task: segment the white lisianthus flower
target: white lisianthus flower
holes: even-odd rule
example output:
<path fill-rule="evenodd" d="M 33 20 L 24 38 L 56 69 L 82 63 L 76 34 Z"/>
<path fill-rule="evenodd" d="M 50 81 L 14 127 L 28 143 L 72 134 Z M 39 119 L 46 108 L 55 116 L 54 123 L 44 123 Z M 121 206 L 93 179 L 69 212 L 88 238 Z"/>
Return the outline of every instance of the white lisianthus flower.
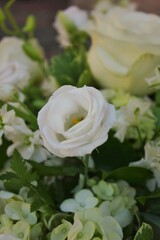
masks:
<path fill-rule="evenodd" d="M 145 94 L 148 90 L 148 86 L 145 80 L 145 78 L 152 76 L 155 68 L 160 63 L 160 17 L 153 14 L 144 13 L 127 9 L 120 7 L 114 7 L 106 14 L 94 13 L 94 18 L 92 22 L 92 25 L 88 31 L 91 36 L 92 44 L 88 54 L 88 62 L 92 72 L 101 87 L 106 87 L 120 89 L 139 95 Z"/>
<path fill-rule="evenodd" d="M 42 77 L 42 72 L 40 68 L 38 63 L 34 61 L 29 57 L 26 54 L 23 49 L 23 47 L 24 41 L 16 37 L 4 37 L 0 42 L 0 82 L 7 83 L 11 83 L 11 79 L 13 81 L 12 85 L 19 82 L 19 80 L 24 80 L 26 86 L 26 81 L 30 79 L 33 78 L 40 79 L 38 78 Z M 41 51 L 40 47 L 34 38 L 32 41 L 32 46 L 33 44 L 35 49 L 39 49 L 39 53 Z M 18 73 L 19 71 L 20 75 L 18 76 L 17 72 Z M 11 73 L 14 73 L 12 77 Z M 24 78 L 25 79 L 20 79 L 20 78 Z M 8 68 L 8 73 L 7 71 Z M 29 75 L 29 79 L 28 78 Z"/>
<path fill-rule="evenodd" d="M 84 27 L 88 19 L 87 12 L 84 10 L 82 10 L 75 6 L 72 6 L 63 11 L 59 11 L 59 13 L 58 13 L 54 23 L 53 25 L 57 31 L 59 35 L 58 36 L 58 40 L 62 47 L 68 47 L 70 44 L 70 34 L 72 33 L 73 29 L 82 30 L 83 30 Z"/>
<path fill-rule="evenodd" d="M 62 202 L 60 206 L 61 211 L 67 212 L 71 212 L 82 211 L 85 209 L 91 208 L 95 207 L 98 203 L 99 201 L 93 194 L 90 190 L 86 189 L 83 189 L 81 190 L 75 194 L 75 199 L 71 198 L 72 199 L 67 199 Z"/>
<path fill-rule="evenodd" d="M 7 63 L 4 67 L 0 68 L 0 84 L 9 84 L 15 86 L 19 86 L 17 87 L 21 88 L 25 87 L 28 83 L 30 78 L 30 73 L 29 75 L 28 70 L 26 66 L 22 65 L 17 62 L 9 62 L 11 63 Z"/>
<path fill-rule="evenodd" d="M 38 114 L 38 123 L 40 130 L 44 145 L 50 152 L 60 157 L 75 156 L 83 156 L 91 153 L 94 149 L 102 144 L 107 140 L 108 136 L 108 132 L 113 125 L 115 121 L 115 111 L 114 106 L 106 102 L 103 97 L 101 93 L 96 89 L 92 87 L 86 87 L 78 88 L 71 86 L 63 86 L 54 93 L 49 100 L 49 102 L 42 108 Z"/>

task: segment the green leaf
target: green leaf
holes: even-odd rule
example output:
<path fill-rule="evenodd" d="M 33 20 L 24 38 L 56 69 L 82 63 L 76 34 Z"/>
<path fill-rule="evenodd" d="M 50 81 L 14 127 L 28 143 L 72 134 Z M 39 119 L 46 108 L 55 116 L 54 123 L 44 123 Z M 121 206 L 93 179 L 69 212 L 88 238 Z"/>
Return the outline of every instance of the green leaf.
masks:
<path fill-rule="evenodd" d="M 11 164 L 11 169 L 15 172 L 18 177 L 24 181 L 29 182 L 30 182 L 34 181 L 38 179 L 38 175 L 34 172 L 31 171 L 27 169 L 25 162 L 22 158 L 20 154 L 16 151 L 15 151 L 13 155 L 13 158 Z"/>
<path fill-rule="evenodd" d="M 5 21 L 6 18 L 4 13 L 1 7 L 0 10 L 0 24 Z"/>
<path fill-rule="evenodd" d="M 52 166 L 46 166 L 40 163 L 37 163 L 33 161 L 28 161 L 34 168 L 37 172 L 39 175 L 40 176 L 74 176 L 84 171 L 83 170 L 83 169 L 78 166 L 77 167 L 75 166 L 55 167 L 57 166 L 50 167 Z"/>
<path fill-rule="evenodd" d="M 108 140 L 102 145 L 95 150 L 92 155 L 96 166 L 96 169 L 105 170 L 111 170 L 126 166 L 128 166 L 130 162 L 133 162 L 138 160 L 141 159 L 142 155 L 140 155 L 144 152 L 138 150 L 138 149 L 135 151 L 129 141 L 125 141 L 122 143 L 117 139 L 114 137 L 114 133 L 110 131 L 109 134 Z"/>
<path fill-rule="evenodd" d="M 143 206 L 145 204 L 147 200 L 151 199 L 160 198 L 160 190 L 157 191 L 152 193 L 149 194 L 151 195 L 142 196 L 138 196 L 137 199 Z"/>
<path fill-rule="evenodd" d="M 142 225 L 139 229 L 134 238 L 134 240 L 153 240 L 153 232 L 152 228 L 149 224 L 143 223 L 142 224 Z"/>
<path fill-rule="evenodd" d="M 85 85 L 90 85 L 92 81 L 92 76 L 90 72 L 91 71 L 88 71 L 87 69 L 85 70 L 84 71 L 81 75 L 78 81 L 77 86 L 79 87 L 83 87 Z"/>
<path fill-rule="evenodd" d="M 91 78 L 91 74 L 87 63 L 86 53 L 84 49 L 78 49 L 78 50 L 74 48 L 68 48 L 61 54 L 52 58 L 50 64 L 50 72 L 56 79 L 61 86 L 70 84 L 74 86 L 82 86 L 87 84 L 88 81 L 89 83 Z"/>
<path fill-rule="evenodd" d="M 160 228 L 160 216 L 154 215 L 155 214 L 145 213 L 141 213 L 141 214 L 144 218 L 145 220 L 155 225 Z"/>
<path fill-rule="evenodd" d="M 106 178 L 116 179 L 117 180 L 121 179 L 126 181 L 132 184 L 142 184 L 146 182 L 146 180 L 147 180 L 152 177 L 152 172 L 150 170 L 140 167 L 124 167 L 115 170 L 107 174 L 106 173 Z"/>

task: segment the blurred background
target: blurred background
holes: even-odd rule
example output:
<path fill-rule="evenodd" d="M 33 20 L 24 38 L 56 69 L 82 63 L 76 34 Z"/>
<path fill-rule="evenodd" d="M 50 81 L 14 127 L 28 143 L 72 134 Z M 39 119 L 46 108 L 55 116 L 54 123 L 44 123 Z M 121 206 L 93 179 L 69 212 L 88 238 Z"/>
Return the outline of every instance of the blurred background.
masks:
<path fill-rule="evenodd" d="M 35 34 L 44 48 L 47 56 L 50 56 L 59 52 L 59 46 L 57 42 L 56 41 L 56 33 L 53 27 L 52 26 L 55 16 L 58 10 L 63 9 L 71 5 L 76 5 L 82 8 L 86 9 L 90 9 L 95 1 L 96 0 L 17 0 L 15 4 L 13 5 L 12 10 L 13 13 L 16 18 L 16 19 L 20 25 L 23 25 L 27 16 L 32 13 L 36 18 L 37 22 L 37 26 Z M 150 12 L 155 13 L 160 15 L 160 0 L 132 0 L 132 2 L 136 2 L 138 5 L 138 9 L 146 12 Z M 3 7 L 7 2 L 7 0 L 0 0 L 0 7 Z M 1 30 L 0 31 L 0 38 L 2 38 L 3 34 Z"/>

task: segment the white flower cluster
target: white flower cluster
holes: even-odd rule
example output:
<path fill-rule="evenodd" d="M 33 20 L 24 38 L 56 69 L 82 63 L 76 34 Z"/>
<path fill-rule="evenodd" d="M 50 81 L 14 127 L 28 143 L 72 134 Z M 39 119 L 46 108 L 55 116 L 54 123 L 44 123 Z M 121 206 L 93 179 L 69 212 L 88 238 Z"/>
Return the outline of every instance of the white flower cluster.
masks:
<path fill-rule="evenodd" d="M 36 161 L 41 162 L 41 161 L 46 159 L 48 152 L 42 147 L 42 143 L 39 130 L 33 131 L 29 128 L 28 127 L 22 118 L 16 116 L 15 111 L 13 110 L 8 110 L 8 108 L 7 104 L 4 104 L 0 110 L 0 143 L 2 146 L 3 137 L 4 137 L 11 142 L 8 148 L 7 149 L 7 154 L 9 157 L 13 155 L 14 150 L 16 150 L 21 154 L 24 159 L 32 159 L 32 158 Z"/>

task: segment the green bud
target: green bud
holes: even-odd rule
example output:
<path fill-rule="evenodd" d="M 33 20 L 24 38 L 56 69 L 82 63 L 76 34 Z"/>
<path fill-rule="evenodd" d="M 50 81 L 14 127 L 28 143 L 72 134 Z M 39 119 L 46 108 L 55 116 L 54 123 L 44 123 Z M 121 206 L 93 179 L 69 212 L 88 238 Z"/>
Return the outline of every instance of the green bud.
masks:
<path fill-rule="evenodd" d="M 33 32 L 36 26 L 36 21 L 34 16 L 33 15 L 29 15 L 26 20 L 26 22 L 23 28 L 23 31 L 26 32 Z"/>
<path fill-rule="evenodd" d="M 25 42 L 23 45 L 23 49 L 26 54 L 33 60 L 36 61 L 41 62 L 43 59 L 40 52 L 30 43 L 29 42 Z"/>

